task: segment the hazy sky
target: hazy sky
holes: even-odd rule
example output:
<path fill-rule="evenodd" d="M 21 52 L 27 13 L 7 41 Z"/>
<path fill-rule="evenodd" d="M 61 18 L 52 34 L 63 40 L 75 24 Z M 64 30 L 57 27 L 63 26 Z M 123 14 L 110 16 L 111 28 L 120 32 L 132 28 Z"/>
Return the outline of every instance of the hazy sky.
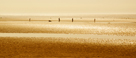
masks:
<path fill-rule="evenodd" d="M 136 13 L 136 0 L 0 0 L 0 14 L 61 14 L 76 13 L 74 14 L 83 13 Z"/>

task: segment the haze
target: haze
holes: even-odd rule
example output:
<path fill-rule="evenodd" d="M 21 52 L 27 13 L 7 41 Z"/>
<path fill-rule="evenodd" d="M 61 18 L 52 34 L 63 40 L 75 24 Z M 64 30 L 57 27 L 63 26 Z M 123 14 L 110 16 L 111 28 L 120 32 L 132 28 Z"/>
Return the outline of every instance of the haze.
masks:
<path fill-rule="evenodd" d="M 136 12 L 136 0 L 0 0 L 0 14 L 76 14 L 89 13 L 93 14 L 94 13 L 131 13 L 135 14 Z"/>

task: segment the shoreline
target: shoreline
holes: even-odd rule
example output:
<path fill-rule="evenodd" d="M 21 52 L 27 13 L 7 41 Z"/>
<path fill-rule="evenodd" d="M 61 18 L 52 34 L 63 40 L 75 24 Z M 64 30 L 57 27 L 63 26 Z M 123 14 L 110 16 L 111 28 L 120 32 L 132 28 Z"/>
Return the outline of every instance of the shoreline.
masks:
<path fill-rule="evenodd" d="M 49 37 L 63 38 L 93 38 L 104 39 L 102 38 L 109 39 L 131 39 L 129 40 L 133 39 L 136 40 L 135 37 L 136 39 L 136 35 L 134 36 L 124 36 L 110 35 L 101 35 L 87 34 L 62 34 L 48 33 L 0 33 L 0 37 L 46 37 L 44 38 Z"/>

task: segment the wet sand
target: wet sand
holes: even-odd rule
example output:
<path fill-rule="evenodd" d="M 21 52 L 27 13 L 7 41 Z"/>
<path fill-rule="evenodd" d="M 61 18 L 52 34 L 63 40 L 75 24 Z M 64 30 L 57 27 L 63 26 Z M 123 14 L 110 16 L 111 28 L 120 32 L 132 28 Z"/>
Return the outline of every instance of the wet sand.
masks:
<path fill-rule="evenodd" d="M 12 17 L 8 16 L 10 17 L 2 17 L 0 20 L 0 58 L 68 58 L 94 58 L 136 58 L 136 54 L 135 56 L 136 50 L 136 20 L 133 18 L 127 18 L 123 16 L 124 17 L 119 19 L 113 18 L 103 18 L 105 17 L 99 18 L 95 18 L 97 19 L 96 22 L 92 22 L 94 18 L 74 18 L 74 22 L 71 22 L 71 18 L 67 18 L 63 17 L 60 22 L 58 22 L 57 18 L 45 18 L 45 20 L 44 21 L 44 17 L 33 17 L 31 21 L 30 21 L 27 19 L 31 17 L 15 17 L 17 16 Z M 48 20 L 52 20 L 52 22 L 48 22 Z M 37 20 L 38 18 L 38 22 Z"/>
<path fill-rule="evenodd" d="M 136 36 L 123 36 L 109 35 L 100 35 L 86 34 L 62 34 L 48 33 L 0 33 L 0 37 L 51 37 L 60 38 L 58 37 L 65 38 L 93 38 L 104 39 L 102 38 L 109 39 L 131 39 L 129 40 L 133 39 L 136 40 Z"/>
<path fill-rule="evenodd" d="M 3 21 L 1 22 L 0 23 L 0 28 L 1 26 L 0 31 L 2 33 L 52 33 L 61 34 L 59 33 L 64 34 L 90 34 L 105 35 L 112 35 L 127 36 L 135 36 L 136 34 L 136 23 L 129 22 L 123 23 L 118 22 L 120 23 L 118 23 L 114 22 L 116 23 L 102 22 L 104 23 L 96 22 L 97 23 L 91 22 L 72 22 L 74 23 L 70 22 L 40 22 L 34 21 L 36 22 L 32 22 L 24 21 L 26 22 L 19 21 L 15 22 L 17 21 Z"/>
<path fill-rule="evenodd" d="M 110 39 L 112 40 L 104 39 L 98 39 L 92 38 L 88 39 L 80 38 L 55 38 L 51 37 L 47 38 L 39 37 L 0 37 L 0 53 L 0 57 L 2 58 L 6 57 L 7 58 L 44 58 L 48 57 L 51 58 L 55 57 L 62 58 L 68 57 L 73 58 L 79 58 L 81 57 L 88 58 L 92 57 L 97 58 L 129 58 L 134 58 L 136 57 L 135 52 L 136 54 L 136 40 L 126 40 L 122 39 L 116 40 Z M 128 42 L 135 42 L 132 44 L 126 42 Z M 118 43 L 121 42 L 123 43 Z"/>

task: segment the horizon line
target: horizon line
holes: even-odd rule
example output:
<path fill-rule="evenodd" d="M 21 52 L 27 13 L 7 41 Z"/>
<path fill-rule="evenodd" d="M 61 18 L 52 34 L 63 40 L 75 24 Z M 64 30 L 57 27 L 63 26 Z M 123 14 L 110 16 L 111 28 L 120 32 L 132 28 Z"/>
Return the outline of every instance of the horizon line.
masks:
<path fill-rule="evenodd" d="M 78 16 L 91 15 L 115 15 L 113 14 L 118 15 L 118 14 L 121 15 L 127 15 L 127 14 L 131 15 L 129 14 L 136 15 L 136 13 L 65 13 L 59 14 L 61 13 L 57 14 L 59 13 L 54 13 L 42 14 L 38 14 L 34 13 L 36 14 L 0 14 L 0 16 L 8 16 L 6 15 L 11 16 L 72 16 L 76 15 L 74 16 L 80 15 Z"/>

